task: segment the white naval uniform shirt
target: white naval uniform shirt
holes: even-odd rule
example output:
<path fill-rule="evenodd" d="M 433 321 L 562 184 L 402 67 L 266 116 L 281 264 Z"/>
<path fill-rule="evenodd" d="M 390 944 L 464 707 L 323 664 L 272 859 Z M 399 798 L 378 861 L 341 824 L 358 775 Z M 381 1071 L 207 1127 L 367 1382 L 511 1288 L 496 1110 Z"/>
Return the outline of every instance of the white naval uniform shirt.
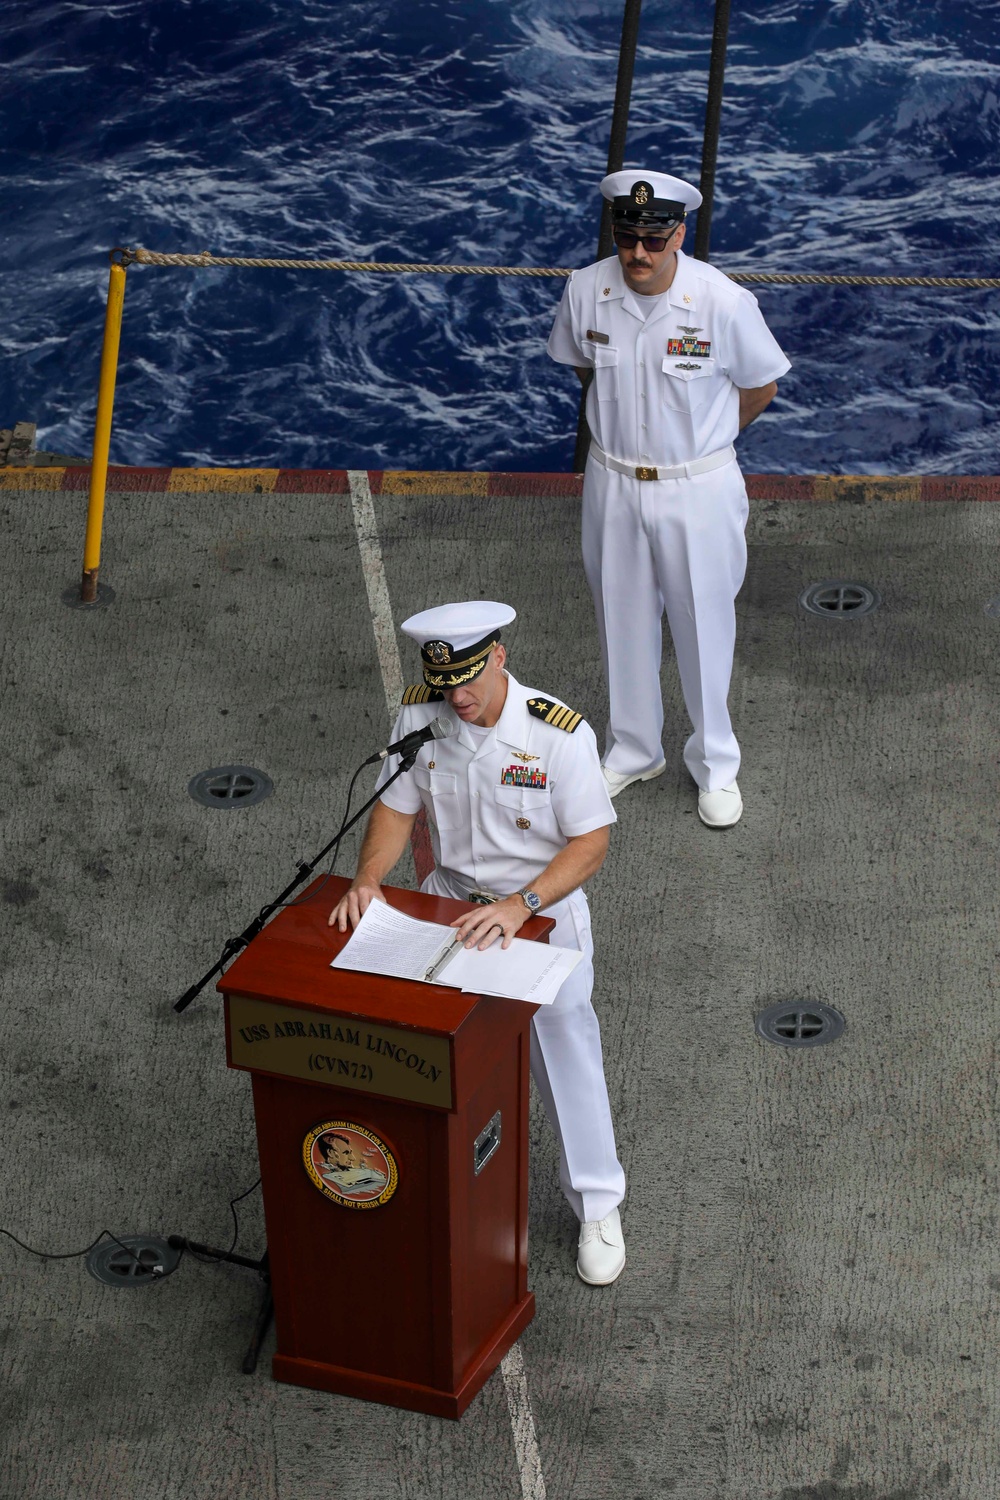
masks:
<path fill-rule="evenodd" d="M 593 437 L 606 454 L 627 463 L 668 468 L 721 450 L 734 441 L 739 429 L 739 388 L 757 388 L 781 377 L 791 365 L 767 327 L 754 296 L 713 267 L 679 252 L 672 286 L 660 298 L 644 298 L 628 289 L 617 255 L 574 272 L 568 280 L 548 342 L 548 353 L 556 362 L 595 369 L 587 398 L 587 420 Z M 648 312 L 640 303 L 656 303 Z"/>
<path fill-rule="evenodd" d="M 557 728 L 528 713 L 529 698 L 559 705 L 561 700 L 523 686 L 507 671 L 507 697 L 498 722 L 482 740 L 476 738 L 443 700 L 403 707 L 390 737 L 396 740 L 439 717 L 454 719 L 457 734 L 422 746 L 414 767 L 384 792 L 381 801 L 400 813 L 413 814 L 425 806 L 436 864 L 459 878 L 471 890 L 478 887 L 506 896 L 531 883 L 570 839 L 617 821 L 604 781 L 593 731 L 582 719 L 572 734 Z M 377 784 L 382 787 L 397 762 L 385 761 Z M 532 778 L 535 785 L 516 785 Z"/>

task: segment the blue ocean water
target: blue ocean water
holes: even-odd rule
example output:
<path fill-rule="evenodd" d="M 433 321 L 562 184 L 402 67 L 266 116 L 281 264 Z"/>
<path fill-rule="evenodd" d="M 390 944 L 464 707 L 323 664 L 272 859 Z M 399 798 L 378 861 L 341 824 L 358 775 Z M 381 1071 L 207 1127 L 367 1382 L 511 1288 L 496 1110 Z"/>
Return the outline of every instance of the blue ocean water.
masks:
<path fill-rule="evenodd" d="M 0 422 L 37 421 L 40 447 L 89 454 L 110 246 L 242 254 L 559 266 L 586 265 L 595 252 L 621 21 L 617 0 L 22 0 L 0 17 L 0 151 L 5 182 L 0 335 Z M 572 463 L 578 401 L 574 375 L 550 364 L 543 349 L 561 281 L 134 267 L 129 273 L 111 459 L 121 463 L 562 470 Z M 1000 275 L 997 145 L 1000 116 L 1000 0 L 733 0 L 711 257 L 724 270 Z M 741 440 L 744 469 L 757 472 L 997 473 L 1000 292 L 755 288 L 768 320 L 794 364 L 772 408 Z M 698 180 L 713 10 L 708 0 L 644 0 L 626 162 Z"/>

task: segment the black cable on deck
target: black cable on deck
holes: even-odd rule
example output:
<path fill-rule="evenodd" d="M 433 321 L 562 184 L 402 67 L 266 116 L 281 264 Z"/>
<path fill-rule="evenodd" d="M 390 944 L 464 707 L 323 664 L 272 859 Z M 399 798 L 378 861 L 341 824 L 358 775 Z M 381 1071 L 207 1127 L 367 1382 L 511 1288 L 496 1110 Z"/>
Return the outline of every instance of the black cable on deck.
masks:
<path fill-rule="evenodd" d="M 720 127 L 730 9 L 730 0 L 715 0 L 715 13 L 705 120 L 700 188 L 704 201 L 698 212 L 694 257 L 703 261 L 708 261 L 717 155 Z"/>
<path fill-rule="evenodd" d="M 623 165 L 642 0 L 625 0 L 615 97 L 609 143 L 607 174 L 618 171 Z M 590 436 L 585 413 L 588 380 L 581 393 L 577 438 L 573 469 L 577 474 L 584 471 L 590 444 Z M 596 259 L 606 258 L 612 251 L 612 232 L 611 203 L 604 199 Z"/>

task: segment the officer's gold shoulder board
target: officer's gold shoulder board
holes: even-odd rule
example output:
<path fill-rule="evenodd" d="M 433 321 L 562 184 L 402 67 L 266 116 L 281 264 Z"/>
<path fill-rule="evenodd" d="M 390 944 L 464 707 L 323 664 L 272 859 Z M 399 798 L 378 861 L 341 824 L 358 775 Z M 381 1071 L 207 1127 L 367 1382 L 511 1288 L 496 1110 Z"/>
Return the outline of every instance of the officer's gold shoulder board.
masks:
<path fill-rule="evenodd" d="M 547 723 L 568 733 L 573 733 L 582 721 L 583 715 L 547 698 L 532 698 L 527 704 L 529 714 Z"/>
<path fill-rule="evenodd" d="M 425 684 L 414 684 L 406 687 L 402 696 L 401 705 L 404 706 L 435 701 L 443 701 L 443 696 L 441 692 L 431 688 Z"/>

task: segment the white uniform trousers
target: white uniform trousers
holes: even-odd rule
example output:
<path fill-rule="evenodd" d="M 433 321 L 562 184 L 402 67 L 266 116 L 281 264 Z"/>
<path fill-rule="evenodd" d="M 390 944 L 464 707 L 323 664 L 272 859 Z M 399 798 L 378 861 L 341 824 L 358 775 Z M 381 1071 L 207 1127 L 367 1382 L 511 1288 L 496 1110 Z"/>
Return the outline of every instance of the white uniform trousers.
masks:
<path fill-rule="evenodd" d="M 700 790 L 711 791 L 727 786 L 737 777 L 741 753 L 731 725 L 727 703 L 735 643 L 735 598 L 746 574 L 745 530 L 749 509 L 744 479 L 736 461 L 704 474 L 659 481 L 640 481 L 607 469 L 590 456 L 586 469 L 583 494 L 582 545 L 585 570 L 594 600 L 610 703 L 610 715 L 604 764 L 620 774 L 642 773 L 662 761 L 663 707 L 659 676 L 662 648 L 662 617 L 665 609 L 675 649 L 684 701 L 694 730 L 684 748 L 684 762 Z"/>
<path fill-rule="evenodd" d="M 593 983 L 593 949 L 588 902 L 581 889 L 542 912 L 557 923 L 550 939 L 559 946 L 582 951 L 584 956 L 551 1005 L 539 1007 L 532 1021 L 530 1057 L 531 1073 L 560 1146 L 560 1186 L 580 1222 L 603 1218 L 623 1201 L 626 1178 L 616 1153 L 611 1113 L 604 1073 L 599 1023 L 591 1002 Z M 467 900 L 469 888 L 452 873 L 434 869 L 424 880 L 420 889 L 427 893 Z"/>

